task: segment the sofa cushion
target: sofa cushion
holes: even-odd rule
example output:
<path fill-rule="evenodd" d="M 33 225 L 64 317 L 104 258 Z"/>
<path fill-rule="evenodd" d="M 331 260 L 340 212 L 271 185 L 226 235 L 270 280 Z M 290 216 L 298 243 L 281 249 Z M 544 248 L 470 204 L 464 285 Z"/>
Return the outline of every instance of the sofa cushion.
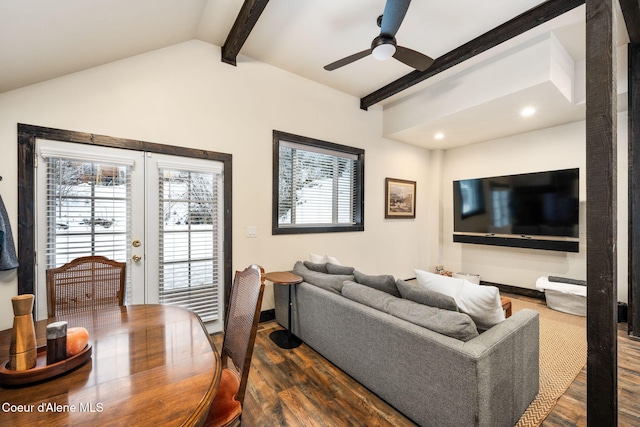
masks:
<path fill-rule="evenodd" d="M 334 274 L 353 275 L 354 271 L 354 267 L 344 266 L 331 263 L 327 263 L 326 266 L 327 272 L 330 274 Z"/>
<path fill-rule="evenodd" d="M 428 289 L 417 284 L 408 283 L 404 280 L 398 279 L 396 285 L 403 299 L 411 300 L 417 303 L 443 309 L 453 311 L 459 311 L 455 299 L 448 295 Z"/>
<path fill-rule="evenodd" d="M 311 270 L 306 267 L 303 262 L 298 261 L 294 266 L 293 273 L 301 276 L 305 282 L 335 293 L 340 294 L 342 290 L 343 282 L 346 280 L 353 280 L 355 276 L 349 275 L 334 275 Z"/>
<path fill-rule="evenodd" d="M 404 320 L 438 333 L 466 342 L 478 336 L 478 330 L 472 318 L 467 314 L 428 306 L 412 301 L 404 299 L 396 299 L 389 304 L 389 314 Z"/>
<path fill-rule="evenodd" d="M 356 282 L 388 293 L 396 297 L 400 297 L 400 294 L 396 286 L 394 277 L 390 275 L 367 275 L 360 272 L 355 269 L 353 273 Z"/>
<path fill-rule="evenodd" d="M 315 263 L 308 261 L 304 261 L 303 263 L 305 267 L 306 267 L 310 270 L 324 273 L 328 273 L 327 264 L 325 263 Z"/>
<path fill-rule="evenodd" d="M 478 330 L 471 317 L 466 314 L 425 305 L 393 296 L 383 291 L 351 281 L 345 281 L 342 291 L 344 297 L 430 330 L 463 341 L 467 341 L 478 336 Z"/>
<path fill-rule="evenodd" d="M 416 269 L 414 271 L 420 285 L 428 289 L 436 291 L 450 296 L 454 298 L 461 312 L 466 313 L 473 319 L 479 329 L 487 329 L 505 319 L 500 299 L 499 290 L 493 286 L 489 286 L 477 285 L 463 279 L 452 278 Z"/>
<path fill-rule="evenodd" d="M 390 303 L 398 299 L 386 292 L 378 290 L 374 288 L 351 281 L 345 281 L 342 290 L 342 295 L 349 299 L 378 310 L 387 313 L 388 313 Z"/>

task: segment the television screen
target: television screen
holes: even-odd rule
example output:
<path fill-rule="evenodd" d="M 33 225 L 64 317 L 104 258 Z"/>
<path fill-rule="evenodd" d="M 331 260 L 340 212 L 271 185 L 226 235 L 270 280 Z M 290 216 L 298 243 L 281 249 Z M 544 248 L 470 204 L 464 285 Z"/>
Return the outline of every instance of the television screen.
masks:
<path fill-rule="evenodd" d="M 454 198 L 454 233 L 469 233 L 487 235 L 513 235 L 522 237 L 541 236 L 578 238 L 579 220 L 579 168 L 505 176 L 460 180 L 453 182 Z"/>

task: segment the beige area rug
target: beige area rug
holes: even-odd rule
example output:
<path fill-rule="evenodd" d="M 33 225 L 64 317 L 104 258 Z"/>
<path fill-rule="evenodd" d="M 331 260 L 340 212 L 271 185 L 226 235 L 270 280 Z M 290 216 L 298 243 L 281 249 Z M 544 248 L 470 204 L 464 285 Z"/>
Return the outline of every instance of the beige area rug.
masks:
<path fill-rule="evenodd" d="M 524 308 L 528 308 L 538 311 L 540 315 L 540 382 L 539 393 L 516 425 L 518 427 L 539 426 L 542 422 L 553 409 L 557 401 L 568 388 L 586 363 L 587 353 L 586 330 L 586 318 L 568 314 L 549 309 L 545 304 L 532 303 L 512 298 L 512 309 L 514 313 Z"/>

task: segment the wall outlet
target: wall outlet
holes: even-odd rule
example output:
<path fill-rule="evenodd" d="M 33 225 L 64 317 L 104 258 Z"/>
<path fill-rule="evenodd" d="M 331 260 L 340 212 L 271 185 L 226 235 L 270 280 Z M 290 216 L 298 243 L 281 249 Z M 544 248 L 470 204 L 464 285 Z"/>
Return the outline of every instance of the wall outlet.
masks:
<path fill-rule="evenodd" d="M 247 237 L 250 238 L 256 238 L 257 236 L 257 227 L 255 226 L 248 226 L 247 229 Z"/>

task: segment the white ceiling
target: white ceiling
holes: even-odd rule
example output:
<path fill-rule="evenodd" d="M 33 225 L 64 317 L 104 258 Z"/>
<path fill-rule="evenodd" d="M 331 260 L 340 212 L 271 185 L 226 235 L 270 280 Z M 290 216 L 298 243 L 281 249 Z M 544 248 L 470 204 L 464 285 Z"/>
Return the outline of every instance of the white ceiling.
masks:
<path fill-rule="evenodd" d="M 192 39 L 197 39 L 222 46 L 244 0 L 0 0 L 0 93 Z M 370 56 L 332 72 L 323 69 L 324 65 L 369 47 L 371 40 L 380 32 L 375 20 L 383 11 L 386 0 L 319 0 L 271 0 L 241 51 L 237 67 L 252 59 L 267 63 L 360 98 L 412 71 L 409 67 L 394 60 L 379 62 Z M 444 1 L 413 1 L 396 37 L 399 44 L 436 58 L 539 4 L 541 0 L 450 0 Z M 380 105 L 395 105 L 405 98 L 441 81 L 452 78 L 471 67 L 477 67 L 529 40 L 552 31 L 575 62 L 584 58 L 584 10 L 583 6 L 388 99 Z M 455 141 L 433 143 L 431 134 L 437 126 L 426 123 L 406 131 L 404 141 L 431 148 L 444 148 L 479 141 L 496 135 L 484 135 L 468 123 L 469 112 L 447 118 L 447 125 L 455 127 L 464 136 Z M 568 103 L 564 113 L 553 103 L 552 123 L 539 120 L 534 128 L 580 119 L 582 106 Z M 474 107 L 475 113 L 488 117 L 505 113 L 505 104 L 497 101 Z M 540 99 L 504 100 L 509 106 L 532 102 L 544 108 L 544 95 Z M 531 130 L 531 122 L 521 127 L 510 123 L 508 134 Z M 620 43 L 626 43 L 626 31 L 620 17 Z M 536 90 L 522 92 L 521 97 L 536 97 Z"/>

